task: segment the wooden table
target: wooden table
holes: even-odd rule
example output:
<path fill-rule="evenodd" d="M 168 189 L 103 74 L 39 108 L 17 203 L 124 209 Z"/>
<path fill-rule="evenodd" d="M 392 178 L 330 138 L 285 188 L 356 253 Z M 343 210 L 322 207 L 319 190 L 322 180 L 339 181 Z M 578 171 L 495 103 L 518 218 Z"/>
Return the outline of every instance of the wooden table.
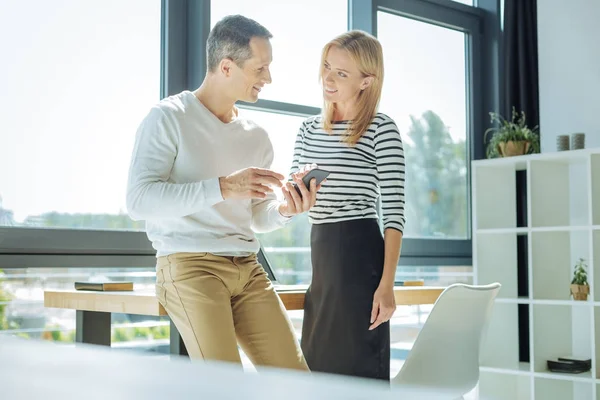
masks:
<path fill-rule="evenodd" d="M 152 291 L 110 292 L 82 291 L 74 290 L 50 290 L 44 292 L 44 303 L 45 307 L 76 310 L 76 342 L 95 344 L 110 346 L 111 342 L 111 313 L 118 313 L 154 316 L 167 316 L 166 312 Z M 394 291 L 397 305 L 410 305 L 433 304 L 444 289 L 443 287 L 411 286 L 396 287 Z M 287 310 L 303 310 L 305 289 L 277 286 L 277 291 Z M 170 329 L 170 352 L 173 354 L 188 355 L 183 342 L 175 326 L 171 320 Z"/>

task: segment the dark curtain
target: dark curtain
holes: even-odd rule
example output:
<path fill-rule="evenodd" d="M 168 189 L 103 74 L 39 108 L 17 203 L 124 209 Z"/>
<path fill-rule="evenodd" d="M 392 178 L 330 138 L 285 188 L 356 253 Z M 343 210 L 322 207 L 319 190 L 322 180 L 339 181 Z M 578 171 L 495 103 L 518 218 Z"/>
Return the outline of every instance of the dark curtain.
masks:
<path fill-rule="evenodd" d="M 538 66 L 537 23 L 537 0 L 504 0 L 503 56 L 504 60 L 504 102 L 501 111 L 504 117 L 510 120 L 513 106 L 518 113 L 523 111 L 526 117 L 527 125 L 531 128 L 539 125 L 539 89 Z M 530 352 L 529 309 L 528 305 L 518 305 L 519 354 L 520 362 L 530 362 Z M 527 236 L 519 237 L 518 246 L 519 260 L 517 269 L 519 296 L 528 296 Z M 518 176 L 517 183 L 517 203 L 522 205 L 526 204 L 526 176 Z M 524 217 L 522 221 L 517 221 L 518 226 L 527 226 L 527 221 Z M 525 217 L 526 213 L 522 210 L 521 216 Z"/>
<path fill-rule="evenodd" d="M 517 112 L 525 111 L 527 124 L 530 128 L 539 125 L 539 93 L 538 70 L 537 21 L 537 0 L 504 0 L 504 31 L 503 44 L 505 83 L 504 103 L 502 113 L 509 120 L 513 106 Z"/>

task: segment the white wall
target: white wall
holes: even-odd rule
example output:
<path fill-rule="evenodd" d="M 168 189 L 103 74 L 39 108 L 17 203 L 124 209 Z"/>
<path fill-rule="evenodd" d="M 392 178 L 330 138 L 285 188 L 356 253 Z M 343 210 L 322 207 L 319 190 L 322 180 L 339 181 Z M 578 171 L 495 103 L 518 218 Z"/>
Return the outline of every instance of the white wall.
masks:
<path fill-rule="evenodd" d="M 586 136 L 586 148 L 600 147 L 600 0 L 538 0 L 538 40 L 540 99 L 540 124 L 542 152 L 556 152 L 556 136 L 560 134 L 569 134 L 575 132 L 584 132 Z"/>

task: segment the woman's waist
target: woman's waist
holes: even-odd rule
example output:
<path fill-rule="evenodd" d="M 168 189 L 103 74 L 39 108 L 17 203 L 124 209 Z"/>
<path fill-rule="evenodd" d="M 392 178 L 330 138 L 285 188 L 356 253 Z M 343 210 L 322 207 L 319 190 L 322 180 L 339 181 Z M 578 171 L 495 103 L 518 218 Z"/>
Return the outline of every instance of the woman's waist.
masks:
<path fill-rule="evenodd" d="M 362 218 L 378 219 L 377 204 L 374 200 L 373 202 L 363 202 L 351 203 L 341 202 L 337 204 L 316 204 L 309 210 L 309 216 L 312 223 L 333 222 L 337 221 L 352 220 Z"/>

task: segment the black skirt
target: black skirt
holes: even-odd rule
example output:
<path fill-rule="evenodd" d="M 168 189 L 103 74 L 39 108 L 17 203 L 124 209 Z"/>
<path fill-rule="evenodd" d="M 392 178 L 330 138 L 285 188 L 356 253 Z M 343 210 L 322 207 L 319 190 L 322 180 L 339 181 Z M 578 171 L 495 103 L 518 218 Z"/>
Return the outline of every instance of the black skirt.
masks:
<path fill-rule="evenodd" d="M 384 241 L 376 219 L 359 219 L 335 223 L 313 224 L 311 232 L 311 253 L 313 272 L 312 280 L 305 299 L 301 346 L 309 367 L 313 371 L 323 372 L 386 380 L 390 380 L 390 332 L 389 323 L 382 324 L 373 331 L 369 331 L 371 313 L 374 293 L 378 286 L 383 272 L 384 256 Z"/>

